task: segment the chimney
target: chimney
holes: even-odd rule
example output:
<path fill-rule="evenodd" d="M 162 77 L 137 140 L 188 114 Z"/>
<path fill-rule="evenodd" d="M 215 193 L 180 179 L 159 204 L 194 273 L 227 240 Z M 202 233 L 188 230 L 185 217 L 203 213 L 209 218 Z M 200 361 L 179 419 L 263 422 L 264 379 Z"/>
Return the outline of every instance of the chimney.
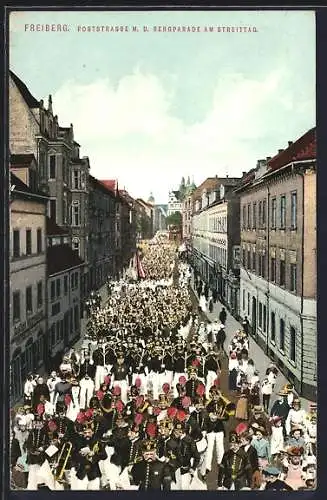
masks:
<path fill-rule="evenodd" d="M 278 154 L 281 154 L 284 150 L 285 149 L 278 149 Z"/>
<path fill-rule="evenodd" d="M 51 114 L 52 112 L 52 98 L 51 93 L 48 98 L 48 110 Z"/>
<path fill-rule="evenodd" d="M 244 171 L 242 173 L 242 177 L 245 177 L 247 173 L 248 172 Z"/>
<path fill-rule="evenodd" d="M 271 159 L 270 155 L 269 157 L 266 157 L 266 162 L 269 162 Z"/>
<path fill-rule="evenodd" d="M 260 168 L 266 165 L 266 161 L 265 159 L 261 159 L 257 161 L 257 168 Z"/>
<path fill-rule="evenodd" d="M 288 141 L 288 147 L 290 147 L 293 143 L 293 141 Z"/>

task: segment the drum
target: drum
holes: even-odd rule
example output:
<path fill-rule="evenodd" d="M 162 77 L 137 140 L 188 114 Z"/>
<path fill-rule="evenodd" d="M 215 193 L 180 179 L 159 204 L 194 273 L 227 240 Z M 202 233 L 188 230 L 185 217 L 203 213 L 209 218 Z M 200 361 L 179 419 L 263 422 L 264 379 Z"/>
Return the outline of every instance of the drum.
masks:
<path fill-rule="evenodd" d="M 201 440 L 196 442 L 196 446 L 199 453 L 201 454 L 205 452 L 207 448 L 207 440 L 203 437 Z"/>

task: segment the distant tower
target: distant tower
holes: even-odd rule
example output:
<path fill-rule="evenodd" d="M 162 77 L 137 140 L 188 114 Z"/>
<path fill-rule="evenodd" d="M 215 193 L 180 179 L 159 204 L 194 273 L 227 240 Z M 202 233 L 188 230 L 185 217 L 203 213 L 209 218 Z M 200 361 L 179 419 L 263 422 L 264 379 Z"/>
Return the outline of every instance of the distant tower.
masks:
<path fill-rule="evenodd" d="M 153 206 L 155 203 L 155 199 L 152 192 L 151 192 L 149 197 L 148 199 L 148 203 L 152 204 Z"/>

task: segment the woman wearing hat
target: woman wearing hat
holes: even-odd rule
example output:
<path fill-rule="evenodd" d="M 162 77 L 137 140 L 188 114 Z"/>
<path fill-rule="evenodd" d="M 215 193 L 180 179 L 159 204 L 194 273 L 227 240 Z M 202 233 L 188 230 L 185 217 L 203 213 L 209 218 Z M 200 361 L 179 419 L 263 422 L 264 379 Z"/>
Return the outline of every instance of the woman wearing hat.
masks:
<path fill-rule="evenodd" d="M 305 427 L 306 415 L 305 409 L 301 409 L 301 401 L 297 398 L 298 399 L 294 399 L 292 407 L 289 412 L 285 423 L 285 427 L 287 435 L 290 435 L 290 433 L 293 427 L 300 428 L 304 431 Z"/>

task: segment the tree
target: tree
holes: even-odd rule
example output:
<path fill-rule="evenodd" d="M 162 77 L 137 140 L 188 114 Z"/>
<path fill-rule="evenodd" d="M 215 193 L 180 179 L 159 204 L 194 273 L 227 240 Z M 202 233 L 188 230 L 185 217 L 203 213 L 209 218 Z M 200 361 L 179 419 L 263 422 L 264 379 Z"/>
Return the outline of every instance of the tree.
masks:
<path fill-rule="evenodd" d="M 173 214 L 169 215 L 166 219 L 167 226 L 171 226 L 182 227 L 182 214 L 179 212 L 174 212 Z"/>

